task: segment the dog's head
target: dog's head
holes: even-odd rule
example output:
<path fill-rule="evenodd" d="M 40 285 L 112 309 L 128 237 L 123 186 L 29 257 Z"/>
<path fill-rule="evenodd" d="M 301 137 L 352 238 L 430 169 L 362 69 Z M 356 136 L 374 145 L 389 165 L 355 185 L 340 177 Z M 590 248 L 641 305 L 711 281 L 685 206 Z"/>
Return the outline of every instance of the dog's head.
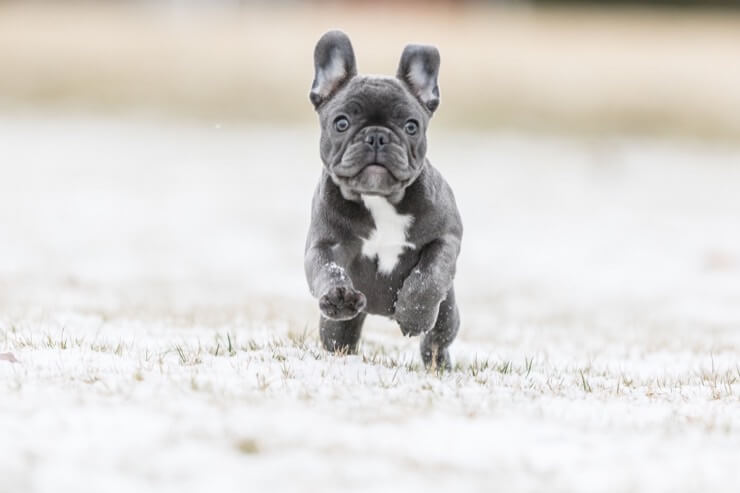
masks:
<path fill-rule="evenodd" d="M 316 45 L 314 54 L 315 76 L 309 97 L 318 112 L 321 126 L 320 155 L 335 184 L 339 186 L 345 198 L 357 200 L 361 194 L 380 195 L 396 201 L 403 196 L 404 190 L 419 176 L 426 161 L 426 131 L 430 119 L 439 104 L 439 91 L 437 81 L 440 59 L 437 49 L 431 46 L 409 45 L 405 47 L 395 77 L 358 75 L 353 49 L 349 38 L 342 31 L 330 31 L 323 35 Z"/>

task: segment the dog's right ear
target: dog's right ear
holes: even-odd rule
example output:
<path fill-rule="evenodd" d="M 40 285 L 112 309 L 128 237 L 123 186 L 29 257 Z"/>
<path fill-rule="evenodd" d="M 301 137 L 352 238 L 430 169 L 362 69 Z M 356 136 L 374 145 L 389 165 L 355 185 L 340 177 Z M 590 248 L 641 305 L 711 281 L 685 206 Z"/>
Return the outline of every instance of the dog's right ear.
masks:
<path fill-rule="evenodd" d="M 314 51 L 314 59 L 315 75 L 309 97 L 315 108 L 317 108 L 334 94 L 336 90 L 357 74 L 355 58 L 350 40 L 346 34 L 338 30 L 326 32 L 319 40 Z"/>

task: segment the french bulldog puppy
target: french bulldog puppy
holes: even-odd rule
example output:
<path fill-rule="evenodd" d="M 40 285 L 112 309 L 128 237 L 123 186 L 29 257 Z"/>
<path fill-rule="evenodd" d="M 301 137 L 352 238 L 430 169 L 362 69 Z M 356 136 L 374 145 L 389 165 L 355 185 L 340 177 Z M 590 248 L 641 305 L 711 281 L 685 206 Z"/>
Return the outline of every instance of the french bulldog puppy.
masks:
<path fill-rule="evenodd" d="M 305 270 L 311 294 L 319 300 L 321 341 L 327 351 L 355 352 L 367 312 L 395 319 L 406 336 L 421 335 L 421 355 L 426 368 L 445 369 L 451 366 L 448 348 L 458 332 L 459 316 L 453 285 L 463 228 L 451 188 L 426 158 L 426 131 L 431 117 L 439 103 L 438 74 L 440 59 L 437 49 L 431 46 L 409 45 L 403 50 L 396 77 L 358 75 L 351 41 L 342 31 L 329 31 L 316 44 L 314 55 L 315 75 L 310 95 L 321 125 L 320 153 L 324 166 L 312 203 L 311 222 L 305 249 Z"/>

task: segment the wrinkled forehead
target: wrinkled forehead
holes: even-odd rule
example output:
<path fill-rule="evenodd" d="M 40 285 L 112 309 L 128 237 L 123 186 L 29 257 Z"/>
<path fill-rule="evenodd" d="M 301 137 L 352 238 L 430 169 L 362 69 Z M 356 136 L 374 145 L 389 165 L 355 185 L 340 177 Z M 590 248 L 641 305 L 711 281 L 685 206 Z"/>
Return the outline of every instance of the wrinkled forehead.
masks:
<path fill-rule="evenodd" d="M 368 114 L 373 113 L 379 116 L 384 116 L 389 118 L 403 116 L 413 116 L 427 121 L 427 115 L 418 101 L 397 78 L 382 76 L 357 76 L 348 82 L 335 96 L 325 108 L 327 116 L 340 112 L 350 114 Z"/>

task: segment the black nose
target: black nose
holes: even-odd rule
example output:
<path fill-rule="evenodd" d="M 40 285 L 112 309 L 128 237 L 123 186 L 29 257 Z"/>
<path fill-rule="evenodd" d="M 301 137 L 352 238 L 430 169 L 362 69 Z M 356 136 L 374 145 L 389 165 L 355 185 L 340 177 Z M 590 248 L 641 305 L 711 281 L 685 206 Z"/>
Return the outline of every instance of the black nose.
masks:
<path fill-rule="evenodd" d="M 379 150 L 387 144 L 389 139 L 387 135 L 380 131 L 369 131 L 366 135 L 364 140 L 366 144 L 370 145 L 374 150 Z"/>

